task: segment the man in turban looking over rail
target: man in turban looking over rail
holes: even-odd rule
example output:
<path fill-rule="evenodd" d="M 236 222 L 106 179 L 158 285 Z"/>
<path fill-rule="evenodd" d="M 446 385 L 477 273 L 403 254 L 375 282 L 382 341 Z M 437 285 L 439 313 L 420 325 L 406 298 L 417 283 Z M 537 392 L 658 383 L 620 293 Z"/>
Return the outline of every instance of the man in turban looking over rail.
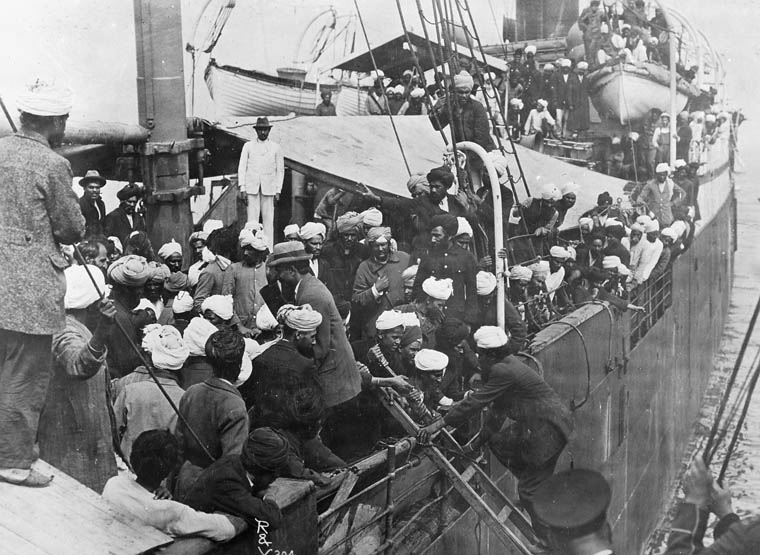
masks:
<path fill-rule="evenodd" d="M 495 457 L 517 477 L 519 498 L 529 514 L 540 538 L 542 534 L 532 508 L 531 497 L 538 487 L 553 474 L 555 466 L 572 430 L 572 418 L 570 412 L 554 390 L 531 368 L 507 353 L 509 337 L 500 327 L 483 325 L 474 335 L 483 381 L 482 387 L 467 393 L 462 400 L 453 405 L 443 419 L 420 430 L 419 440 L 425 444 L 435 432 L 446 426 L 459 426 L 488 407 L 485 421 L 480 432 L 466 447 L 472 452 L 478 450 L 487 443 Z"/>
<path fill-rule="evenodd" d="M 38 422 L 50 377 L 52 336 L 65 328 L 64 303 L 65 279 L 63 273 L 66 263 L 59 251 L 58 244 L 74 244 L 81 239 L 85 229 L 85 222 L 72 187 L 73 174 L 69 163 L 50 148 L 61 143 L 72 102 L 71 90 L 37 81 L 31 88 L 18 97 L 21 129 L 12 136 L 0 139 L 0 179 L 5 196 L 0 208 L 0 230 L 4 239 L 0 244 L 3 263 L 0 275 L 0 291 L 6 300 L 0 321 L 0 480 L 24 486 L 38 487 L 47 485 L 51 479 L 30 468 L 37 457 L 34 451 Z"/>
<path fill-rule="evenodd" d="M 454 244 L 452 240 L 458 229 L 457 217 L 447 214 L 434 217 L 431 222 L 431 251 L 420 263 L 414 286 L 415 294 L 419 297 L 422 291 L 422 284 L 429 277 L 452 280 L 453 293 L 447 304 L 447 315 L 458 318 L 471 325 L 476 325 L 478 311 L 476 282 L 477 262 L 474 256 L 469 252 Z"/>
<path fill-rule="evenodd" d="M 282 523 L 282 514 L 275 501 L 263 493 L 285 469 L 288 458 L 289 447 L 287 439 L 280 433 L 270 428 L 259 428 L 252 431 L 246 440 L 241 454 L 228 454 L 218 459 L 203 471 L 186 495 L 178 500 L 198 510 L 205 512 L 218 512 L 243 518 L 251 527 L 257 527 L 260 520 L 267 521 L 270 531 L 279 528 Z"/>

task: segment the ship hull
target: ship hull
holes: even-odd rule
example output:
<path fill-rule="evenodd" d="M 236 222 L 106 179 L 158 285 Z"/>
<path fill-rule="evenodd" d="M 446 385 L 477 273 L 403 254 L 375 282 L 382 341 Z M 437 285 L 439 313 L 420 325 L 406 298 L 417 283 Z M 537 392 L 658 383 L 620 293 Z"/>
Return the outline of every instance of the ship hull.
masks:
<path fill-rule="evenodd" d="M 629 64 L 620 64 L 615 66 L 606 66 L 589 74 L 587 78 L 589 95 L 599 115 L 606 115 L 624 124 L 640 120 L 646 116 L 651 109 L 656 108 L 667 113 L 671 110 L 669 83 L 669 73 L 665 68 L 652 64 L 644 64 L 640 67 Z M 676 105 L 679 111 L 685 108 L 691 96 L 697 95 L 699 91 L 679 77 Z"/>

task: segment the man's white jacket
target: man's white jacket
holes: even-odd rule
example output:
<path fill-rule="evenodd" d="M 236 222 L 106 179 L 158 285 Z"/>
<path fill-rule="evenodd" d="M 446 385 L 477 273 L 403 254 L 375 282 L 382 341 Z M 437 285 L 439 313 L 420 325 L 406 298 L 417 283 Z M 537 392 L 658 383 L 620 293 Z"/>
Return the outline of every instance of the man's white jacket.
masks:
<path fill-rule="evenodd" d="M 284 176 L 284 159 L 279 145 L 271 140 L 262 141 L 257 139 L 246 142 L 242 150 L 238 170 L 239 191 L 244 191 L 248 194 L 258 194 L 260 190 L 263 195 L 273 196 L 281 193 Z"/>

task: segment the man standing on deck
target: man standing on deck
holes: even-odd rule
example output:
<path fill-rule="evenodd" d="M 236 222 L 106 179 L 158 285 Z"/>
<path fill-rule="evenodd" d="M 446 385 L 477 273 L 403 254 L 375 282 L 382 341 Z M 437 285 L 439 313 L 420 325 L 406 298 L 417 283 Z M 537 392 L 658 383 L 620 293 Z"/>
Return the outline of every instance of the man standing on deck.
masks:
<path fill-rule="evenodd" d="M 133 231 L 146 231 L 146 225 L 143 217 L 136 209 L 139 199 L 142 194 L 142 190 L 133 183 L 125 185 L 116 195 L 121 204 L 118 207 L 105 216 L 104 225 L 105 235 L 117 237 L 125 247 L 128 239 Z"/>
<path fill-rule="evenodd" d="M 284 158 L 279 145 L 269 139 L 271 125 L 267 117 L 258 117 L 255 127 L 257 139 L 246 142 L 242 150 L 238 168 L 238 180 L 239 194 L 247 204 L 247 218 L 248 224 L 258 224 L 261 216 L 265 234 L 268 239 L 268 248 L 272 249 L 274 233 L 274 217 L 275 203 L 279 201 L 284 179 Z"/>
<path fill-rule="evenodd" d="M 104 202 L 101 197 L 101 189 L 106 183 L 106 179 L 101 176 L 97 170 L 89 170 L 83 178 L 79 180 L 79 185 L 83 188 L 84 194 L 79 200 L 80 208 L 85 219 L 85 236 L 90 237 L 96 235 L 102 235 L 104 230 L 104 222 L 106 214 Z"/>
<path fill-rule="evenodd" d="M 0 205 L 0 231 L 4 239 L 0 244 L 0 256 L 4 262 L 0 276 L 0 292 L 6 301 L 0 319 L 0 460 L 0 480 L 30 487 L 44 487 L 53 479 L 30 468 L 37 457 L 34 447 L 40 415 L 50 379 L 52 335 L 64 331 L 65 317 L 63 300 L 66 287 L 63 271 L 67 265 L 59 250 L 59 244 L 74 244 L 82 238 L 85 227 L 78 200 L 71 187 L 73 176 L 70 164 L 50 148 L 61 143 L 72 102 L 72 94 L 70 90 L 37 81 L 30 89 L 21 94 L 18 100 L 21 129 L 12 136 L 0 139 L 0 180 L 6 197 Z"/>

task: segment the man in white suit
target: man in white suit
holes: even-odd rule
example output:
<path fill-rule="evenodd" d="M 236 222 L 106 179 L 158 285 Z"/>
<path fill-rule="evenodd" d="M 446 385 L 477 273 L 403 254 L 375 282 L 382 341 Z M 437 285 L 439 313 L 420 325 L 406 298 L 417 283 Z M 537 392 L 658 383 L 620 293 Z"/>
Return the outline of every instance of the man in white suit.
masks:
<path fill-rule="evenodd" d="M 274 205 L 279 199 L 282 188 L 284 176 L 284 159 L 279 145 L 269 139 L 271 126 L 267 117 L 258 117 L 255 127 L 258 139 L 246 142 L 242 150 L 238 170 L 238 182 L 240 195 L 247 203 L 247 216 L 248 222 L 258 224 L 261 216 L 265 234 L 269 242 L 268 247 L 271 251 L 273 246 L 274 230 Z"/>

